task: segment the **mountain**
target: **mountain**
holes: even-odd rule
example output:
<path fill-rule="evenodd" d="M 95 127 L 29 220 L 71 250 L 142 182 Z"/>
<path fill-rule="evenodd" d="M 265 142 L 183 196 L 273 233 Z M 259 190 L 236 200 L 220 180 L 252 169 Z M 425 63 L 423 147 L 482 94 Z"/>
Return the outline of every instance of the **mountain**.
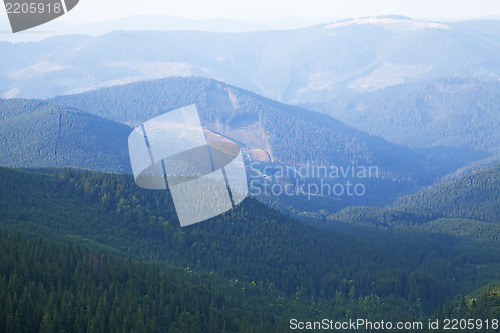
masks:
<path fill-rule="evenodd" d="M 209 32 L 232 33 L 274 30 L 285 30 L 302 28 L 314 25 L 331 22 L 337 20 L 337 18 L 316 18 L 294 17 L 286 17 L 278 19 L 261 20 L 249 19 L 235 19 L 219 17 L 204 19 L 193 19 L 189 18 L 156 14 L 139 14 L 116 19 L 76 24 L 72 23 L 62 22 L 58 20 L 48 22 L 42 26 L 31 29 L 30 33 L 12 34 L 6 33 L 0 35 L 0 41 L 7 41 L 17 43 L 39 41 L 46 38 L 64 35 L 79 35 L 83 34 L 96 36 L 105 34 L 114 31 L 132 31 L 145 30 L 150 31 L 154 30 L 159 31 L 177 31 L 192 30 Z M 0 17 L 0 29 L 7 32 L 11 27 L 6 15 L 5 18 Z"/>
<path fill-rule="evenodd" d="M 128 154 L 127 139 L 132 129 L 127 126 L 70 108 L 51 105 L 41 101 L 14 99 L 12 100 L 0 100 L 0 137 L 3 147 L 0 153 L 0 164 L 5 166 L 26 167 L 76 167 L 95 170 L 121 172 L 131 172 Z"/>
<path fill-rule="evenodd" d="M 400 172 L 411 172 L 421 168 L 427 168 L 420 159 L 422 155 L 350 127 L 333 118 L 297 107 L 276 102 L 242 89 L 218 81 L 200 78 L 185 78 L 180 77 L 160 80 L 135 83 L 107 88 L 81 94 L 61 96 L 48 100 L 51 103 L 70 106 L 118 122 L 136 125 L 168 111 L 191 104 L 196 104 L 203 124 L 209 130 L 221 134 L 234 140 L 250 150 L 263 150 L 272 162 L 281 162 L 289 164 L 326 163 L 338 165 L 355 164 L 376 165 L 386 170 L 396 170 Z M 251 151 L 248 157 L 252 160 Z"/>
<path fill-rule="evenodd" d="M 433 22 L 397 16 L 384 16 L 339 21 L 294 30 L 250 32 L 246 33 L 215 33 L 195 31 L 117 31 L 94 37 L 78 35 L 53 37 L 38 42 L 13 44 L 4 42 L 0 46 L 5 56 L 0 62 L 0 94 L 6 97 L 23 97 L 38 98 L 80 92 L 107 86 L 163 77 L 196 75 L 219 79 L 274 99 L 290 103 L 315 103 L 329 101 L 340 93 L 374 91 L 403 83 L 450 77 L 496 79 L 500 74 L 500 43 L 496 35 L 500 21 L 476 22 Z"/>
<path fill-rule="evenodd" d="M 7 147 L 3 151 L 2 161 L 5 165 L 38 167 L 40 162 L 45 166 L 70 166 L 85 167 L 82 162 L 97 163 L 96 159 L 101 159 L 101 170 L 128 171 L 127 151 L 126 146 L 130 127 L 115 122 L 136 125 L 165 112 L 190 104 L 196 104 L 205 127 L 217 134 L 225 136 L 239 143 L 245 148 L 246 157 L 251 161 L 265 161 L 300 165 L 322 161 L 334 164 L 375 164 L 385 169 L 409 172 L 420 165 L 416 158 L 412 158 L 410 151 L 347 126 L 328 116 L 272 101 L 257 95 L 217 81 L 197 78 L 173 78 L 158 81 L 144 82 L 104 89 L 78 95 L 58 97 L 47 102 L 21 99 L 2 100 L 0 105 L 2 134 Z M 89 153 L 100 152 L 94 157 L 89 159 Z M 87 164 L 90 169 L 96 169 L 98 165 Z M 391 154 L 398 154 L 397 158 L 387 159 Z M 259 155 L 259 150 L 265 153 Z"/>
<path fill-rule="evenodd" d="M 252 193 L 271 206 L 293 214 L 306 211 L 310 214 L 324 210 L 329 212 L 339 210 L 349 205 L 384 205 L 402 195 L 411 193 L 475 159 L 482 158 L 481 154 L 446 149 L 412 150 L 391 143 L 348 126 L 328 116 L 270 100 L 247 91 L 213 80 L 198 78 L 171 78 L 102 89 L 76 95 L 61 96 L 44 102 L 33 100 L 3 100 L 0 105 L 2 133 L 6 147 L 0 156 L 1 165 L 21 167 L 77 167 L 103 171 L 131 172 L 127 143 L 131 128 L 118 122 L 135 126 L 160 114 L 191 104 L 197 105 L 203 125 L 216 136 L 235 142 L 242 148 Z"/>
<path fill-rule="evenodd" d="M 328 114 L 346 124 L 384 138 L 388 141 L 411 147 L 433 147 L 442 146 L 483 150 L 491 150 L 500 147 L 500 81 L 494 80 L 487 81 L 475 79 L 448 78 L 437 80 L 403 84 L 383 89 L 373 92 L 361 93 L 341 96 L 326 103 L 304 105 L 308 108 Z"/>
<path fill-rule="evenodd" d="M 353 229 L 341 231 L 310 227 L 267 207 L 250 197 L 232 211 L 199 224 L 181 229 L 175 213 L 173 202 L 168 192 L 143 190 L 136 186 L 132 176 L 72 170 L 45 170 L 44 175 L 37 172 L 0 168 L 0 226 L 12 234 L 20 232 L 29 237 L 42 238 L 47 241 L 71 242 L 73 247 L 89 248 L 94 253 L 104 252 L 115 257 L 136 259 L 155 264 L 159 269 L 165 265 L 204 276 L 209 284 L 219 277 L 226 280 L 226 287 L 238 286 L 243 309 L 246 302 L 261 302 L 256 311 L 265 311 L 268 304 L 265 289 L 275 297 L 269 311 L 280 318 L 289 318 L 295 311 L 321 318 L 327 311 L 332 318 L 349 318 L 352 312 L 381 318 L 389 312 L 396 318 L 407 315 L 410 309 L 418 316 L 431 313 L 440 303 L 462 291 L 470 291 L 498 278 L 498 243 L 485 242 L 470 244 L 459 240 L 414 233 L 407 235 L 385 231 Z M 149 283 L 138 283 L 139 293 L 144 293 Z M 161 295 L 151 295 L 144 302 L 156 301 Z M 111 272 L 103 274 L 104 284 L 112 278 Z M 129 276 L 116 272 L 125 279 L 116 285 L 121 288 Z M 59 274 L 63 287 L 67 280 Z M 57 258 L 47 257 L 44 263 Z M 113 264 L 120 266 L 124 263 L 120 261 Z M 157 275 L 150 271 L 152 280 Z"/>
<path fill-rule="evenodd" d="M 375 203 L 386 203 L 388 198 L 393 198 L 415 190 L 419 186 L 432 183 L 436 178 L 483 156 L 472 152 L 441 149 L 434 149 L 415 151 L 391 143 L 348 126 L 326 115 L 273 101 L 258 95 L 218 81 L 200 78 L 184 78 L 180 77 L 131 84 L 107 88 L 75 95 L 62 96 L 47 100 L 51 103 L 70 106 L 112 120 L 136 126 L 140 123 L 171 110 L 196 103 L 203 125 L 214 133 L 234 141 L 242 147 L 245 158 L 251 166 L 249 171 L 270 178 L 272 183 L 283 181 L 296 183 L 292 169 L 304 168 L 311 174 L 314 168 L 341 169 L 349 170 L 343 175 L 329 177 L 322 175 L 333 187 L 336 183 L 350 181 L 357 176 L 353 174 L 354 168 L 376 168 L 377 173 L 357 181 L 367 188 L 367 195 L 349 197 L 360 204 Z M 279 168 L 286 169 L 285 178 L 277 176 Z M 312 182 L 322 182 L 317 176 L 305 176 Z M 277 169 L 266 167 L 271 162 Z"/>
<path fill-rule="evenodd" d="M 341 222 L 373 226 L 385 229 L 400 230 L 407 232 L 419 232 L 454 236 L 473 240 L 492 241 L 499 242 L 500 238 L 498 234 L 500 230 L 500 163 L 476 173 L 467 175 L 451 182 L 428 187 L 414 194 L 400 198 L 394 202 L 391 206 L 383 208 L 359 207 L 350 207 L 326 217 L 327 220 Z"/>
<path fill-rule="evenodd" d="M 420 211 L 430 216 L 435 215 L 439 215 L 443 217 L 450 217 L 474 219 L 486 222 L 500 224 L 500 163 L 490 168 L 454 181 L 450 183 L 443 184 L 425 189 L 413 195 L 398 200 L 395 204 L 407 210 Z"/>

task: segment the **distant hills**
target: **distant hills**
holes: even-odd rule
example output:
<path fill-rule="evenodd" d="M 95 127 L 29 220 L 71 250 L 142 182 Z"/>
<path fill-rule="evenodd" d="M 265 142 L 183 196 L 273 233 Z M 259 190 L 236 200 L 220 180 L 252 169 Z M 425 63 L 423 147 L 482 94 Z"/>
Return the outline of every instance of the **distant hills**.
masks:
<path fill-rule="evenodd" d="M 485 154 L 470 151 L 439 148 L 414 150 L 406 148 L 348 126 L 329 116 L 273 101 L 245 90 L 215 80 L 177 77 L 107 88 L 75 95 L 60 96 L 43 102 L 34 100 L 2 100 L 0 106 L 0 125 L 6 148 L 2 150 L 0 163 L 5 166 L 24 167 L 64 167 L 69 166 L 103 171 L 130 172 L 127 141 L 131 128 L 158 115 L 186 105 L 196 104 L 204 126 L 215 134 L 235 142 L 241 146 L 250 172 L 256 172 L 259 179 L 267 178 L 271 183 L 292 182 L 295 190 L 304 188 L 289 174 L 284 178 L 265 171 L 267 163 L 290 170 L 310 165 L 332 168 L 377 167 L 377 176 L 373 178 L 360 180 L 366 188 L 367 195 L 329 199 L 322 194 L 314 199 L 317 203 L 308 202 L 306 206 L 316 206 L 319 211 L 322 205 L 343 208 L 349 204 L 385 204 L 401 195 L 408 194 L 463 166 L 474 160 L 485 158 Z M 353 175 L 327 179 L 331 186 L 353 180 Z M 287 206 L 300 207 L 305 202 L 285 197 Z M 319 184 L 320 178 L 308 177 L 305 182 Z M 327 197 L 333 194 L 329 191 Z"/>
<path fill-rule="evenodd" d="M 496 80 L 484 81 L 473 79 L 448 78 L 438 80 L 403 84 L 371 92 L 362 93 L 340 96 L 327 103 L 309 104 L 305 107 L 328 114 L 350 125 L 374 135 L 380 136 L 389 141 L 412 147 L 436 147 L 440 146 L 457 147 L 481 150 L 490 150 L 500 147 L 500 81 Z"/>
<path fill-rule="evenodd" d="M 495 79 L 500 77 L 500 21 L 440 22 L 426 21 L 397 16 L 385 16 L 340 21 L 293 30 L 248 32 L 244 33 L 215 33 L 195 31 L 117 31 L 94 37 L 78 35 L 49 38 L 35 43 L 18 44 L 0 43 L 4 56 L 0 63 L 0 95 L 7 97 L 51 97 L 62 94 L 75 93 L 107 86 L 163 77 L 196 75 L 218 79 L 280 101 L 291 103 L 313 103 L 329 101 L 340 93 L 374 91 L 387 87 L 405 83 L 451 77 Z"/>
<path fill-rule="evenodd" d="M 98 36 L 70 35 L 50 38 L 37 42 L 13 44 L 5 42 L 0 43 L 4 57 L 0 61 L 0 96 L 45 98 L 65 94 L 74 94 L 99 88 L 152 79 L 195 76 L 216 79 L 270 98 L 326 113 L 348 125 L 398 144 L 414 148 L 446 147 L 490 151 L 500 146 L 498 101 L 500 70 L 500 20 L 487 20 L 460 22 L 439 22 L 416 20 L 398 15 L 338 21 L 294 30 L 259 31 L 243 33 L 223 33 L 200 31 L 117 31 Z M 168 85 L 173 94 L 179 95 L 179 88 Z M 116 121 L 134 121 L 115 117 Z M 94 112 L 79 106 L 84 111 Z"/>
<path fill-rule="evenodd" d="M 136 125 L 157 115 L 190 104 L 196 104 L 205 127 L 217 133 L 233 139 L 248 149 L 250 160 L 259 154 L 251 155 L 259 151 L 267 154 L 273 162 L 297 165 L 316 163 L 316 165 L 376 165 L 387 172 L 398 177 L 435 174 L 459 165 L 472 157 L 465 153 L 459 157 L 453 154 L 453 161 L 446 159 L 450 152 L 445 150 L 439 151 L 439 163 L 435 161 L 436 155 L 433 151 L 414 151 L 391 143 L 348 126 L 333 118 L 301 108 L 279 103 L 255 94 L 218 81 L 199 78 L 183 78 L 179 77 L 131 84 L 107 88 L 75 95 L 61 96 L 48 101 L 52 103 L 70 106 L 119 122 Z"/>
<path fill-rule="evenodd" d="M 145 80 L 178 77 L 205 77 L 236 86 L 272 99 L 326 113 L 348 125 L 398 144 L 413 148 L 449 147 L 470 150 L 490 151 L 500 146 L 498 100 L 500 69 L 500 20 L 483 20 L 456 22 L 440 22 L 420 20 L 399 16 L 384 16 L 343 20 L 292 30 L 274 30 L 239 33 L 226 33 L 188 30 L 166 31 L 115 31 L 98 36 L 74 35 L 59 36 L 35 42 L 13 44 L 6 42 L 0 43 L 3 56 L 0 60 L 0 97 L 52 98 L 58 95 L 73 94 Z M 160 30 L 166 21 L 158 17 L 151 19 L 153 26 Z M 167 21 L 172 24 L 196 29 L 196 23 Z M 137 26 L 146 18 L 137 16 Z M 128 20 L 113 23 L 119 25 Z"/>
<path fill-rule="evenodd" d="M 361 207 L 349 207 L 337 213 L 328 216 L 327 220 L 374 226 L 379 228 L 397 230 L 407 232 L 420 232 L 449 235 L 476 240 L 500 241 L 500 163 L 474 174 L 464 176 L 451 182 L 426 188 L 414 194 L 400 198 L 394 202 L 391 206 L 383 208 Z"/>
<path fill-rule="evenodd" d="M 41 101 L 15 99 L 11 100 L 0 100 L 0 139 L 2 146 L 0 153 L 0 164 L 17 167 L 76 167 L 95 170 L 121 172 L 131 172 L 128 154 L 127 139 L 131 129 L 127 126 L 70 108 L 51 105 Z"/>
<path fill-rule="evenodd" d="M 169 16 L 158 14 L 137 14 L 130 16 L 121 18 L 77 24 L 58 21 L 52 21 L 31 30 L 34 33 L 15 34 L 4 34 L 0 35 L 0 41 L 25 42 L 38 41 L 50 37 L 65 35 L 100 35 L 118 30 L 127 31 L 148 30 L 169 31 L 190 30 L 212 32 L 231 33 L 274 30 L 297 29 L 319 24 L 331 22 L 338 19 L 333 17 L 321 18 L 289 17 L 285 17 L 278 19 L 267 19 L 262 20 L 252 19 L 237 19 L 218 17 L 203 19 L 196 19 L 174 16 Z M 0 29 L 5 30 L 11 29 L 7 16 L 0 18 Z"/>

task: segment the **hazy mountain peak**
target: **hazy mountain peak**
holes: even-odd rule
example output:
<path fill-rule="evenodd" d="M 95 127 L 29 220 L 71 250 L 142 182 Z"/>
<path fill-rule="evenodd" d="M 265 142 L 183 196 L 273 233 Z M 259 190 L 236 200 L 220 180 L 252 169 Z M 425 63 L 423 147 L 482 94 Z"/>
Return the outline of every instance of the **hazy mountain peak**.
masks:
<path fill-rule="evenodd" d="M 496 79 L 500 74 L 500 43 L 500 21 L 485 21 L 442 23 L 396 16 L 359 18 L 302 29 L 240 33 L 220 33 L 196 31 L 117 31 L 99 36 L 59 36 L 34 43 L 18 44 L 2 43 L 2 52 L 9 61 L 0 68 L 0 97 L 44 98 L 144 80 L 176 76 L 204 76 L 224 81 L 270 98 L 290 103 L 309 103 L 326 102 L 344 93 L 375 91 L 400 84 L 451 77 Z"/>
<path fill-rule="evenodd" d="M 411 31 L 423 29 L 430 29 L 430 28 L 447 30 L 451 28 L 450 26 L 442 23 L 422 20 L 418 20 L 400 16 L 379 16 L 375 17 L 368 17 L 351 19 L 326 25 L 324 28 L 333 29 L 345 27 L 353 25 L 365 25 L 367 24 L 380 26 L 390 31 L 395 32 Z"/>

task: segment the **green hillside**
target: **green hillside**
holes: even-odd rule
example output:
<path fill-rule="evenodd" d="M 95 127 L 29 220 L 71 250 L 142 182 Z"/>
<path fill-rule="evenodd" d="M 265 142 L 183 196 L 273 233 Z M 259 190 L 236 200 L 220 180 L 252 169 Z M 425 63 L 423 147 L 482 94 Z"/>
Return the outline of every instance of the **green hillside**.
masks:
<path fill-rule="evenodd" d="M 273 206 L 288 212 L 300 210 L 318 211 L 317 207 L 326 202 L 341 208 L 351 205 L 384 205 L 401 196 L 414 192 L 424 186 L 432 184 L 435 179 L 465 165 L 473 160 L 485 158 L 486 154 L 458 151 L 454 149 L 438 148 L 415 150 L 405 148 L 345 125 L 341 122 L 326 115 L 277 102 L 218 81 L 193 77 L 186 78 L 177 77 L 117 86 L 79 94 L 62 96 L 50 99 L 51 103 L 70 106 L 111 120 L 135 126 L 156 116 L 177 108 L 196 103 L 203 125 L 208 129 L 233 140 L 241 146 L 248 165 L 252 163 L 262 170 L 270 160 L 274 166 L 289 167 L 300 167 L 306 164 L 331 168 L 376 167 L 379 172 L 376 177 L 362 180 L 362 185 L 366 187 L 366 194 L 360 197 L 343 195 L 339 197 L 328 195 L 313 198 L 309 209 L 300 203 L 302 199 L 283 197 Z M 351 179 L 324 179 L 331 187 Z M 321 182 L 321 179 L 307 179 L 309 183 Z M 286 181 L 293 184 L 296 180 L 289 176 Z M 259 198 L 269 204 L 269 198 Z M 275 183 L 274 176 L 268 174 L 269 178 Z"/>
<path fill-rule="evenodd" d="M 480 240 L 499 241 L 500 211 L 500 163 L 490 168 L 474 174 L 468 175 L 451 182 L 430 187 L 412 195 L 400 198 L 390 207 L 383 208 L 363 207 L 349 207 L 337 213 L 328 215 L 326 219 L 332 221 L 340 221 L 355 224 L 366 225 L 406 231 L 410 230 L 456 236 Z"/>
<path fill-rule="evenodd" d="M 60 106 L 34 100 L 0 100 L 0 125 L 4 148 L 0 153 L 0 165 L 18 167 L 73 167 L 112 172 L 130 172 L 127 144 L 127 137 L 131 131 L 129 127 L 113 121 L 134 125 L 175 108 L 195 103 L 198 107 L 204 126 L 237 142 L 243 149 L 249 171 L 251 164 L 261 169 L 266 166 L 256 155 L 269 155 L 275 165 L 298 167 L 307 164 L 350 168 L 357 166 L 364 168 L 375 167 L 378 171 L 375 177 L 362 180 L 366 190 L 366 196 L 316 197 L 310 200 L 310 211 L 319 211 L 324 203 L 333 204 L 339 209 L 351 205 L 383 205 L 402 195 L 411 193 L 458 166 L 462 166 L 470 157 L 456 158 L 448 152 L 417 152 L 390 143 L 349 127 L 330 117 L 276 102 L 243 90 L 212 80 L 196 78 L 173 78 L 109 88 L 83 94 L 59 97 L 50 101 L 72 106 Z M 268 199 L 260 196 L 260 200 L 284 211 L 293 213 L 305 209 L 302 198 L 281 197 L 275 205 Z M 332 188 L 337 182 L 346 182 L 350 179 L 327 179 Z M 319 182 L 319 179 L 309 179 L 309 183 Z M 287 179 L 293 184 L 295 179 Z"/>
<path fill-rule="evenodd" d="M 249 198 L 233 211 L 200 224 L 180 229 L 169 194 L 162 191 L 148 191 L 137 188 L 131 176 L 67 170 L 54 172 L 47 170 L 41 173 L 0 168 L 0 205 L 1 226 L 11 232 L 20 232 L 31 237 L 67 242 L 116 256 L 172 265 L 201 274 L 214 274 L 222 278 L 272 289 L 290 301 L 294 299 L 304 302 L 296 311 L 284 306 L 278 313 L 308 311 L 310 305 L 315 314 L 343 318 L 358 314 L 382 318 L 389 311 L 395 317 L 402 316 L 410 309 L 420 315 L 430 313 L 444 300 L 495 280 L 500 271 L 500 254 L 496 243 L 465 243 L 457 240 L 414 234 L 409 235 L 356 229 L 340 231 L 313 228 L 283 215 Z"/>
<path fill-rule="evenodd" d="M 474 219 L 492 223 L 500 223 L 500 163 L 490 168 L 471 175 L 466 176 L 452 182 L 431 187 L 413 195 L 398 200 L 395 204 L 407 211 L 422 213 L 431 216 L 462 218 Z"/>
<path fill-rule="evenodd" d="M 137 124 L 174 109 L 192 104 L 196 104 L 204 125 L 215 132 L 223 134 L 252 149 L 260 149 L 267 150 L 274 161 L 291 164 L 320 163 L 331 165 L 376 165 L 383 169 L 398 175 L 417 174 L 422 177 L 424 169 L 428 171 L 430 164 L 425 161 L 425 156 L 393 144 L 350 127 L 333 118 L 314 112 L 273 101 L 245 90 L 213 80 L 191 77 L 189 78 L 171 78 L 112 87 L 75 95 L 62 96 L 50 99 L 51 103 L 70 106 L 105 118 L 123 123 Z"/>
<path fill-rule="evenodd" d="M 0 139 L 2 146 L 0 153 L 0 165 L 18 167 L 62 167 L 69 166 L 104 171 L 127 172 L 131 169 L 128 155 L 127 138 L 131 130 L 128 126 L 123 125 L 82 112 L 72 108 L 50 105 L 42 101 L 14 99 L 12 100 L 0 100 Z"/>
<path fill-rule="evenodd" d="M 236 283 L 221 279 L 207 277 L 185 270 L 141 262 L 121 259 L 71 246 L 44 242 L 39 239 L 27 239 L 19 235 L 9 235 L 4 230 L 0 234 L 0 249 L 2 253 L 0 264 L 0 332 L 164 332 L 279 332 L 280 328 L 275 321 L 278 312 L 269 304 L 281 296 L 278 292 L 243 283 Z M 252 293 L 242 302 L 242 288 L 250 288 Z"/>
<path fill-rule="evenodd" d="M 346 124 L 375 135 L 380 136 L 389 141 L 411 147 L 437 147 L 441 146 L 463 148 L 478 150 L 490 150 L 500 147 L 500 115 L 499 108 L 500 84 L 498 80 L 484 81 L 476 79 L 444 78 L 415 83 L 411 82 L 375 91 L 340 96 L 327 103 L 309 104 L 305 107 L 333 116 Z"/>

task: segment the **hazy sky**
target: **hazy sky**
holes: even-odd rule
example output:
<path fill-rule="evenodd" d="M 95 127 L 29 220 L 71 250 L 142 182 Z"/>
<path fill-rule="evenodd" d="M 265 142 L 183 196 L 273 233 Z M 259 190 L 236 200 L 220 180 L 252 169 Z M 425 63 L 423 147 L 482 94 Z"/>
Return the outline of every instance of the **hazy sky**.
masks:
<path fill-rule="evenodd" d="M 269 19 L 296 16 L 313 18 L 332 17 L 344 18 L 390 14 L 398 14 L 418 18 L 445 18 L 458 19 L 487 16 L 500 16 L 500 0 L 337 0 L 197 0 L 80 0 L 79 5 L 70 14 L 60 19 L 68 22 L 81 23 L 119 18 L 139 14 L 146 14 L 150 13 L 193 18 L 202 18 L 223 17 L 243 19 Z"/>
<path fill-rule="evenodd" d="M 78 6 L 66 15 L 58 19 L 58 21 L 76 24 L 110 20 L 141 14 L 155 14 L 200 19 L 206 18 L 221 17 L 238 19 L 265 20 L 288 17 L 323 18 L 344 18 L 396 14 L 418 18 L 441 19 L 461 19 L 483 17 L 500 17 L 500 0 L 333 0 L 187 0 L 80 0 Z M 6 23 L 7 17 L 4 10 L 0 10 L 0 22 L 4 22 L 1 29 L 8 30 Z"/>

